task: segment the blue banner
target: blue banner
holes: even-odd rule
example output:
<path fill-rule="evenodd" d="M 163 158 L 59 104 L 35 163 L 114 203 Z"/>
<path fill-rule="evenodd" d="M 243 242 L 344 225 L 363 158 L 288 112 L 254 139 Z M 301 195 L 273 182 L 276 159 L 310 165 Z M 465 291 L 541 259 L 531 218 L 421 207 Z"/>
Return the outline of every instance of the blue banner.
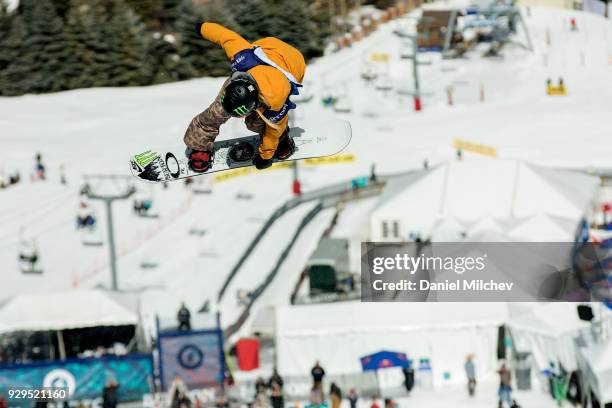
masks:
<path fill-rule="evenodd" d="M 70 391 L 70 400 L 92 399 L 101 397 L 103 389 L 108 380 L 113 379 L 119 384 L 118 395 L 120 401 L 132 401 L 141 399 L 144 394 L 151 392 L 150 382 L 152 381 L 153 373 L 152 358 L 150 354 L 137 354 L 124 356 L 106 356 L 98 358 L 84 359 L 74 359 L 27 364 L 5 365 L 0 365 L 0 392 L 6 394 L 6 389 L 15 388 L 68 387 Z"/>
<path fill-rule="evenodd" d="M 160 334 L 158 343 L 160 358 L 160 369 L 163 388 L 167 390 L 175 376 L 179 376 L 189 388 L 206 388 L 210 387 L 219 388 L 223 387 L 224 367 L 224 357 L 222 345 L 222 335 L 220 330 L 206 330 L 202 331 L 183 331 Z"/>

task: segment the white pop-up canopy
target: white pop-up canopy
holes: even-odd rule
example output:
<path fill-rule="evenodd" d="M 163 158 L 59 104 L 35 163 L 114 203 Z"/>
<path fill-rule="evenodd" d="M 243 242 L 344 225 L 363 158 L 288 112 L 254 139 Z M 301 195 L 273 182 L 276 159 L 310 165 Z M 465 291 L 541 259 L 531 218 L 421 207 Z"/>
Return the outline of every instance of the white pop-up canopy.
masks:
<path fill-rule="evenodd" d="M 78 290 L 58 293 L 20 295 L 9 300 L 0 310 L 0 332 L 25 331 L 50 331 L 101 326 L 137 325 L 138 321 L 137 315 L 102 291 L 94 290 Z"/>
<path fill-rule="evenodd" d="M 371 217 L 371 240 L 376 241 L 402 241 L 416 237 L 458 241 L 485 232 L 488 227 L 492 232 L 506 234 L 514 241 L 541 241 L 570 242 L 574 240 L 580 221 L 592 210 L 596 198 L 599 180 L 595 177 L 574 172 L 548 169 L 517 161 L 488 159 L 476 159 L 467 161 L 453 161 L 390 181 Z"/>

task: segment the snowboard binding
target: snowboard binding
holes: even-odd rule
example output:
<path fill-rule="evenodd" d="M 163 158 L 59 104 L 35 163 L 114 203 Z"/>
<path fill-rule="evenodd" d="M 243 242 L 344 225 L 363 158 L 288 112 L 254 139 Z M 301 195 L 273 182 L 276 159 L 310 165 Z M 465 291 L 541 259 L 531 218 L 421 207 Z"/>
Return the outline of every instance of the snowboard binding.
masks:
<path fill-rule="evenodd" d="M 255 149 L 252 144 L 245 141 L 241 141 L 234 144 L 230 149 L 228 153 L 229 158 L 234 162 L 241 163 L 246 162 L 252 160 L 255 154 Z"/>

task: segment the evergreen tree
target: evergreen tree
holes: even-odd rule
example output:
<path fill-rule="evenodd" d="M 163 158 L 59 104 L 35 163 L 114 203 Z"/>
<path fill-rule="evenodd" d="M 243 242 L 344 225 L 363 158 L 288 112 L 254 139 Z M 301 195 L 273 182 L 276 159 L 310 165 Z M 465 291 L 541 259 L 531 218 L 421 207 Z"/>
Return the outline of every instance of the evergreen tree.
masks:
<path fill-rule="evenodd" d="M 329 14 L 328 9 L 320 4 L 312 4 L 309 8 L 310 16 L 315 26 L 313 33 L 312 31 L 314 49 L 304 51 L 306 59 L 308 60 L 314 57 L 321 56 L 325 47 L 329 41 L 331 36 L 329 21 Z"/>
<path fill-rule="evenodd" d="M 163 4 L 158 0 L 126 0 L 126 4 L 141 18 L 147 29 L 157 31 L 162 29 L 161 25 L 161 21 L 163 13 Z"/>
<path fill-rule="evenodd" d="M 189 63 L 180 56 L 177 46 L 175 36 L 169 34 L 163 35 L 157 32 L 149 41 L 147 49 L 148 63 L 152 71 L 152 83 L 161 83 L 187 79 L 195 76 L 196 72 Z"/>
<path fill-rule="evenodd" d="M 28 74 L 28 68 L 17 63 L 22 59 L 22 53 L 25 51 L 23 46 L 27 33 L 22 16 L 15 16 L 11 21 L 9 34 L 2 42 L 2 53 L 0 53 L 0 64 L 4 65 L 0 74 L 0 78 L 1 94 L 8 96 L 20 95 L 27 92 L 26 85 L 24 79 Z"/>
<path fill-rule="evenodd" d="M 194 6 L 190 0 L 185 0 L 181 6 L 177 27 L 181 39 L 180 55 L 193 69 L 195 75 L 202 76 L 226 76 L 229 72 L 229 61 L 223 49 L 217 45 L 203 38 L 195 29 L 197 22 L 215 22 L 223 25 L 231 29 L 237 29 L 236 23 L 228 12 L 225 6 L 225 2 L 217 0 L 204 7 Z"/>
<path fill-rule="evenodd" d="M 168 31 L 175 27 L 180 13 L 180 9 L 184 0 L 161 0 L 161 11 L 159 18 L 162 29 Z M 160 2 L 160 0 L 156 1 Z"/>
<path fill-rule="evenodd" d="M 66 17 L 65 32 L 70 50 L 70 55 L 68 60 L 70 67 L 71 79 L 69 83 L 71 89 L 92 87 L 98 85 L 104 85 L 104 83 L 99 82 L 101 74 L 99 69 L 96 65 L 95 51 L 99 36 L 97 32 L 98 26 L 95 21 L 94 9 L 88 4 L 88 0 L 71 0 L 69 11 Z"/>
<path fill-rule="evenodd" d="M 305 0 L 293 0 L 289 2 L 278 0 L 275 3 L 270 5 L 274 13 L 274 36 L 290 44 L 300 50 L 306 58 L 318 55 L 321 50 L 318 46 L 316 34 L 317 25 L 311 15 L 311 11 L 309 7 L 309 1 Z"/>
<path fill-rule="evenodd" d="M 239 2 L 228 0 L 211 0 L 204 6 L 195 5 L 193 0 L 21 0 L 19 12 L 11 16 L 2 6 L 5 0 L 0 0 L 0 94 L 15 95 L 31 92 L 46 92 L 94 86 L 126 86 L 175 81 L 197 76 L 226 76 L 229 72 L 229 61 L 222 48 L 203 38 L 195 30 L 196 22 L 216 22 L 236 31 L 251 42 L 267 36 L 275 36 L 298 48 L 307 59 L 320 55 L 329 34 L 327 9 L 307 0 L 243 0 Z M 379 4 L 385 0 L 370 0 Z"/>
<path fill-rule="evenodd" d="M 11 23 L 11 17 L 8 11 L 8 6 L 4 0 L 0 0 L 0 50 L 3 50 L 0 53 L 0 95 L 4 94 L 5 78 L 5 70 L 11 61 L 16 56 L 14 50 L 10 45 Z"/>
<path fill-rule="evenodd" d="M 56 12 L 61 19 L 65 22 L 67 18 L 67 16 L 71 8 L 71 0 L 52 0 L 52 3 L 56 10 Z"/>
<path fill-rule="evenodd" d="M 23 25 L 12 30 L 14 39 L 24 36 L 19 53 L 15 59 L 11 61 L 5 72 L 7 83 L 5 88 L 8 94 L 53 92 L 68 89 L 69 71 L 65 62 L 68 58 L 68 51 L 67 42 L 63 29 L 63 23 L 50 0 L 21 0 L 20 5 L 21 15 L 19 19 L 23 19 Z"/>
<path fill-rule="evenodd" d="M 272 36 L 276 30 L 274 26 L 278 21 L 280 17 L 274 14 L 279 10 L 271 0 L 243 0 L 232 4 L 232 9 L 235 20 L 241 29 L 240 33 L 248 42 L 253 42 L 261 38 Z M 301 1 L 295 0 L 280 2 L 290 4 L 294 2 L 302 3 Z"/>
<path fill-rule="evenodd" d="M 142 23 L 129 7 L 121 0 L 108 0 L 103 2 L 104 8 L 104 15 L 101 22 L 102 26 L 101 31 L 100 46 L 96 53 L 97 62 L 107 75 L 107 84 L 111 86 L 128 86 L 149 84 L 151 80 L 151 70 L 147 64 L 146 47 L 147 36 Z"/>
<path fill-rule="evenodd" d="M 0 73 L 4 70 L 10 61 L 5 51 L 5 44 L 9 36 L 11 29 L 11 18 L 9 14 L 7 4 L 4 0 L 0 0 L 0 49 L 2 49 L 2 52 L 0 52 Z"/>
<path fill-rule="evenodd" d="M 4 0 L 0 0 L 0 34 L 4 34 L 4 35 L 8 34 L 8 30 L 10 27 L 10 14 L 8 10 L 8 5 L 6 1 Z"/>

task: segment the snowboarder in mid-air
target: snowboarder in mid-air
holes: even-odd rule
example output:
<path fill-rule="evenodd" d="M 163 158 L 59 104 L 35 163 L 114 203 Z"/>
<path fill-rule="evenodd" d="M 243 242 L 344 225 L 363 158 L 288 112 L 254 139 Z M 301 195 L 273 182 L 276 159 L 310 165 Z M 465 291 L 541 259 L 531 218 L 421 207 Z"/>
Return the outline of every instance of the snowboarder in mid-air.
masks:
<path fill-rule="evenodd" d="M 277 38 L 269 37 L 258 40 L 251 44 L 238 34 L 218 24 L 212 23 L 198 23 L 196 29 L 203 37 L 223 47 L 231 63 L 232 74 L 224 83 L 220 92 L 212 104 L 192 120 L 184 136 L 184 141 L 188 148 L 189 166 L 195 172 L 205 172 L 210 168 L 214 158 L 214 142 L 219 133 L 220 126 L 232 117 L 244 118 L 247 128 L 260 136 L 260 143 L 258 151 L 253 157 L 253 163 L 257 169 L 264 169 L 271 166 L 273 159 L 285 160 L 295 152 L 295 145 L 288 133 L 288 112 L 296 106 L 288 97 L 297 94 L 304 76 L 306 65 L 303 55 L 295 48 Z"/>

